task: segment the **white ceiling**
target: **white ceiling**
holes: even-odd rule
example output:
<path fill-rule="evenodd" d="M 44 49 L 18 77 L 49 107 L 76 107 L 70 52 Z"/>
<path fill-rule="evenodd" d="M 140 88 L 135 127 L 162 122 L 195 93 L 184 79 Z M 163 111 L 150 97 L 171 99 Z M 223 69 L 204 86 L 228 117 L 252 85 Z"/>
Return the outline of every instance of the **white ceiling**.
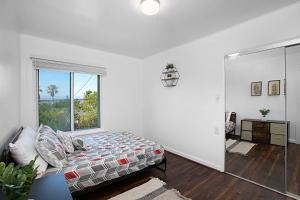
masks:
<path fill-rule="evenodd" d="M 140 0 L 22 0 L 18 2 L 19 6 L 20 22 L 21 32 L 37 36 L 80 45 L 138 58 L 143 58 L 159 52 L 185 43 L 234 25 L 275 10 L 299 1 L 300 0 L 160 0 L 161 4 L 161 9 L 158 15 L 152 16 L 147 16 L 142 14 L 139 9 L 139 4 Z"/>

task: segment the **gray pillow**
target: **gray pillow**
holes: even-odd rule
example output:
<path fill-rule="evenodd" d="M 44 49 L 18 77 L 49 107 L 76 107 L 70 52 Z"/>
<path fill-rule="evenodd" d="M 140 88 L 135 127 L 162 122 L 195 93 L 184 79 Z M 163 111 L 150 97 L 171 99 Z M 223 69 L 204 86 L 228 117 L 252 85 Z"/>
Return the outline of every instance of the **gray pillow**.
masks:
<path fill-rule="evenodd" d="M 54 134 L 55 136 L 55 131 L 50 127 L 46 125 L 41 124 L 39 127 L 37 132 L 40 133 Z"/>
<path fill-rule="evenodd" d="M 46 131 L 45 133 L 41 133 L 40 131 L 35 140 L 35 147 L 38 152 L 43 159 L 47 162 L 54 167 L 61 168 L 63 167 L 66 156 L 65 150 L 63 146 L 55 134 L 52 134 L 50 130 L 50 132 Z"/>
<path fill-rule="evenodd" d="M 86 151 L 87 149 L 87 147 L 85 141 L 81 138 L 77 137 L 73 137 L 75 138 L 72 138 L 72 142 L 76 150 Z"/>
<path fill-rule="evenodd" d="M 64 147 L 66 152 L 69 153 L 73 153 L 74 151 L 74 147 L 73 145 L 71 136 L 69 134 L 62 131 L 57 130 L 56 135 L 61 142 Z"/>

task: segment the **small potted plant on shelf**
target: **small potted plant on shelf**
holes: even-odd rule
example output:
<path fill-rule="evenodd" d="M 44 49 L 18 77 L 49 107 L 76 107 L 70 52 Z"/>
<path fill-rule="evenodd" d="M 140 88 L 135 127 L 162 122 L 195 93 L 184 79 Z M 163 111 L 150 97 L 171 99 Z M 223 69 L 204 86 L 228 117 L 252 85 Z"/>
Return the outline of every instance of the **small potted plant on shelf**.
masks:
<path fill-rule="evenodd" d="M 7 200 L 27 200 L 32 185 L 34 180 L 35 180 L 37 173 L 37 168 L 34 168 L 34 164 L 37 158 L 37 156 L 35 159 L 31 161 L 28 165 L 22 166 L 16 165 L 18 166 L 14 166 L 14 162 L 7 165 L 1 161 L 0 166 L 0 193 L 1 193 L 2 191 L 3 198 Z M 0 199 L 1 198 L 1 194 L 0 195 Z"/>
<path fill-rule="evenodd" d="M 259 111 L 261 114 L 263 118 L 261 119 L 264 120 L 265 120 L 266 116 L 269 114 L 270 110 L 271 109 L 260 109 Z"/>

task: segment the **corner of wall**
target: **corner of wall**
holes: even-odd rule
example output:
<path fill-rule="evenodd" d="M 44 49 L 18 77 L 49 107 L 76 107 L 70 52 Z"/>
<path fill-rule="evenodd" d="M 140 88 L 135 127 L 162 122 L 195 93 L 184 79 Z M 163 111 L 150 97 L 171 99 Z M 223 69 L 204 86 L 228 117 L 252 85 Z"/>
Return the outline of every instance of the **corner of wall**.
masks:
<path fill-rule="evenodd" d="M 0 136 L 0 148 L 4 148 L 2 146 L 9 137 L 19 128 L 20 124 L 20 58 L 20 39 L 17 15 L 16 10 L 16 1 L 4 1 L 0 8 L 0 44 L 1 42 L 0 51 L 0 78 L 1 82 L 0 87 L 1 94 L 0 95 L 0 102 L 1 100 L 0 109 L 1 110 L 0 117 L 1 124 L 0 131 L 1 135 Z"/>

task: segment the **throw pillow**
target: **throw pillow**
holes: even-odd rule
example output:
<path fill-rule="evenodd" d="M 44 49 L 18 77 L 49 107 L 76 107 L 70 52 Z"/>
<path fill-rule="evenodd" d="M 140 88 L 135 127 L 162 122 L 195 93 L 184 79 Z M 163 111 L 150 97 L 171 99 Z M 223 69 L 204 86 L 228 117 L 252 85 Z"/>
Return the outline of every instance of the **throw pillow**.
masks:
<path fill-rule="evenodd" d="M 69 134 L 62 131 L 59 131 L 59 129 L 56 133 L 56 135 L 61 142 L 63 146 L 67 153 L 73 153 L 74 151 L 74 147 L 73 145 L 71 136 Z"/>
<path fill-rule="evenodd" d="M 87 146 L 85 142 L 82 138 L 77 137 L 73 137 L 75 138 L 72 138 L 72 142 L 76 150 L 86 151 L 87 150 Z"/>
<path fill-rule="evenodd" d="M 65 149 L 59 140 L 56 136 L 57 135 L 51 134 L 39 133 L 39 134 L 36 138 L 35 142 L 35 146 L 37 150 L 44 160 L 45 160 L 51 165 L 54 167 L 61 168 L 63 167 L 64 160 L 66 157 Z"/>

